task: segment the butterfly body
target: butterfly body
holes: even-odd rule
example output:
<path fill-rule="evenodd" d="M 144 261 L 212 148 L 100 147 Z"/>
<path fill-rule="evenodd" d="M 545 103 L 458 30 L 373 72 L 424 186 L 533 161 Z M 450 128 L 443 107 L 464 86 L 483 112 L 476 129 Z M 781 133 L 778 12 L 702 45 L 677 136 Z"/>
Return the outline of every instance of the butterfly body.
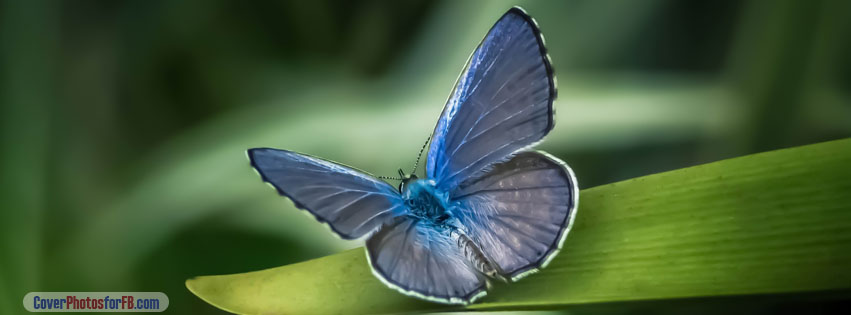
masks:
<path fill-rule="evenodd" d="M 437 189 L 433 180 L 423 179 L 416 179 L 403 186 L 402 196 L 407 207 L 411 215 L 418 218 L 437 225 L 445 224 L 451 216 L 448 210 L 450 206 L 448 199 L 448 194 Z"/>
<path fill-rule="evenodd" d="M 528 150 L 554 128 L 553 103 L 556 95 L 554 75 L 537 25 L 522 9 L 512 8 L 499 19 L 471 56 L 446 104 L 429 143 L 424 178 L 403 174 L 398 189 L 364 172 L 329 161 L 290 151 L 266 148 L 249 149 L 248 154 L 252 164 L 264 179 L 300 208 L 308 211 L 343 239 L 354 239 L 367 235 L 366 254 L 374 275 L 388 286 L 408 295 L 442 303 L 468 304 L 485 295 L 490 279 L 516 281 L 546 266 L 559 251 L 575 217 L 579 191 L 574 173 L 564 162 L 544 152 Z"/>

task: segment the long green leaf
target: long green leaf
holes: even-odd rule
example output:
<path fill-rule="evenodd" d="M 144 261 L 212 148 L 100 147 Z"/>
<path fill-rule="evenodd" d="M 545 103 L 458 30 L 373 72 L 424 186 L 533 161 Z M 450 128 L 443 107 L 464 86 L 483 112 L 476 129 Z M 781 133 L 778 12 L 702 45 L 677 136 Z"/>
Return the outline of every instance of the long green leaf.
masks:
<path fill-rule="evenodd" d="M 486 310 L 539 308 L 561 308 L 571 304 L 743 294 L 798 292 L 851 288 L 851 156 L 851 138 L 742 157 L 639 178 L 583 190 L 577 219 L 560 255 L 543 271 L 517 283 L 495 286 L 488 296 L 467 308 Z M 187 281 L 186 286 L 200 298 L 222 309 L 239 313 L 390 313 L 445 310 L 458 307 L 430 303 L 402 295 L 386 287 L 370 273 L 362 248 L 287 266 L 240 274 L 198 277 Z"/>

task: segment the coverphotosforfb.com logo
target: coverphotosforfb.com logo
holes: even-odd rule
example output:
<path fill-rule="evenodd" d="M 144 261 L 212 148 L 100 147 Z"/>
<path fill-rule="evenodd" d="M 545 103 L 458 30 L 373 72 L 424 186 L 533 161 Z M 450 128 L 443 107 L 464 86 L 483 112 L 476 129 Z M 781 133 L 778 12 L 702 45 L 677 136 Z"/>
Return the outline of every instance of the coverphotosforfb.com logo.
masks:
<path fill-rule="evenodd" d="M 168 298 L 164 293 L 158 292 L 30 292 L 23 299 L 24 308 L 31 312 L 161 312 L 167 309 L 169 303 Z"/>

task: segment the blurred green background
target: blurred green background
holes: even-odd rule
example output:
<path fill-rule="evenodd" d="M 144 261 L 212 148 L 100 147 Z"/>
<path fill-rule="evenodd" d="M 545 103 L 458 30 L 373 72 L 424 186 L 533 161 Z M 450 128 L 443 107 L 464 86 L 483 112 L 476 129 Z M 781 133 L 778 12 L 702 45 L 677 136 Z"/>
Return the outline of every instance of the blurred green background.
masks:
<path fill-rule="evenodd" d="M 236 273 L 289 264 L 359 246 L 361 242 L 340 241 L 267 187 L 249 167 L 243 150 L 259 146 L 286 148 L 336 160 L 381 175 L 394 175 L 398 167 L 409 168 L 430 132 L 465 60 L 496 19 L 512 5 L 522 5 L 541 25 L 558 78 L 557 126 L 541 147 L 571 164 L 583 188 L 747 154 L 851 136 L 851 1 L 723 1 L 701 2 L 662 0 L 630 1 L 241 1 L 3 1 L 0 10 L 0 292 L 0 314 L 22 313 L 21 298 L 29 291 L 164 291 L 170 298 L 169 313 L 222 313 L 185 290 L 184 279 L 199 275 Z M 713 312 L 748 305 L 749 312 L 823 308 L 842 300 L 819 298 L 792 303 L 767 296 L 617 304 L 575 308 L 576 313 Z"/>

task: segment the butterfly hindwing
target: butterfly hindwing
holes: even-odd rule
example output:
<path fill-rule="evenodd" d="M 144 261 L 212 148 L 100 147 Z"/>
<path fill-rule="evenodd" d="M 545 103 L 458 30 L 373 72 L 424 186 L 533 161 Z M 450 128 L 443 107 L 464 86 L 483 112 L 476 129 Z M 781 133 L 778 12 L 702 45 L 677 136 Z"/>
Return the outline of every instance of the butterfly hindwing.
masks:
<path fill-rule="evenodd" d="M 325 160 L 289 151 L 267 148 L 249 149 L 248 154 L 252 164 L 266 182 L 274 186 L 279 193 L 290 198 L 297 207 L 305 209 L 311 213 L 321 222 L 327 222 L 333 231 L 345 239 L 358 238 L 374 230 L 386 220 L 394 216 L 405 212 L 403 201 L 394 187 L 362 172 Z"/>
<path fill-rule="evenodd" d="M 552 103 L 556 93 L 552 69 L 539 31 L 533 20 L 519 8 L 513 8 L 500 18 L 474 52 L 461 75 L 441 115 L 434 131 L 427 161 L 427 175 L 437 181 L 439 188 L 449 191 L 459 183 L 494 163 L 505 160 L 514 152 L 540 140 L 554 127 Z"/>
<path fill-rule="evenodd" d="M 529 272 L 544 266 L 559 250 L 573 220 L 578 200 L 578 190 L 575 178 L 569 167 L 556 158 L 540 152 L 521 152 L 507 161 L 496 164 L 480 177 L 462 182 L 449 198 L 458 204 L 454 214 L 468 230 L 467 234 L 479 245 L 481 249 L 501 270 L 506 278 L 517 280 Z"/>
<path fill-rule="evenodd" d="M 378 232 L 368 239 L 366 245 L 368 258 L 375 274 L 386 283 L 404 293 L 439 302 L 459 304 L 466 304 L 485 294 L 486 285 L 485 278 L 471 267 L 463 254 L 447 232 L 424 221 L 402 215 L 382 226 Z"/>

